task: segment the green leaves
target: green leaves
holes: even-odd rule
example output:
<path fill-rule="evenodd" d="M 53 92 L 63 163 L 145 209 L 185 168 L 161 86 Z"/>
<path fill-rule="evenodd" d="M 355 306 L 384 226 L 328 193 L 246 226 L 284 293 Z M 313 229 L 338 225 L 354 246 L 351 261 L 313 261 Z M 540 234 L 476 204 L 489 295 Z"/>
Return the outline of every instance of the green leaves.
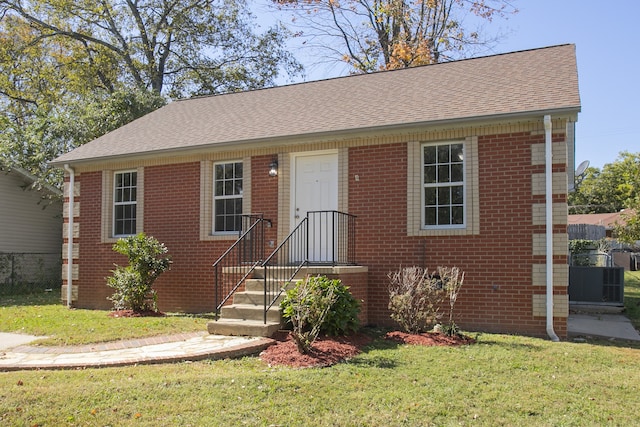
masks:
<path fill-rule="evenodd" d="M 107 285 L 115 289 L 114 294 L 108 299 L 114 303 L 115 310 L 130 309 L 137 312 L 149 310 L 156 311 L 157 296 L 152 288 L 153 284 L 160 274 L 170 269 L 171 263 L 171 257 L 167 255 L 168 250 L 165 246 L 153 237 L 147 237 L 143 232 L 136 235 L 119 239 L 113 246 L 114 251 L 126 256 L 130 262 L 127 267 L 118 266 L 112 271 L 113 275 L 107 278 Z"/>
<path fill-rule="evenodd" d="M 601 171 L 596 168 L 588 168 L 584 178 L 575 191 L 569 195 L 570 213 L 601 213 L 618 212 L 626 208 L 630 208 L 640 202 L 640 153 L 631 153 L 624 150 L 613 163 L 606 164 Z"/>
<path fill-rule="evenodd" d="M 122 1 L 56 0 L 0 0 L 2 11 L 0 28 L 0 160 L 23 167 L 47 183 L 61 185 L 61 172 L 48 169 L 47 162 L 61 154 L 100 136 L 163 105 L 168 97 L 174 99 L 197 95 L 205 95 L 271 86 L 282 73 L 291 76 L 301 73 L 301 65 L 283 48 L 288 33 L 281 27 L 270 28 L 260 35 L 245 0 L 201 0 L 186 2 L 168 2 L 161 0 Z"/>

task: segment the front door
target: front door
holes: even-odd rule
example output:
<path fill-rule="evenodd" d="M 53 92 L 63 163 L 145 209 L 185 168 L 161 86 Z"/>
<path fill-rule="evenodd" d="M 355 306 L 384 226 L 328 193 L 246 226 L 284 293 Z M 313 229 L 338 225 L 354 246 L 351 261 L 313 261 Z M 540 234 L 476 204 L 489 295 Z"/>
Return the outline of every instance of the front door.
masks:
<path fill-rule="evenodd" d="M 308 212 L 329 211 L 338 211 L 338 152 L 324 152 L 320 154 L 303 154 L 295 155 L 293 159 L 292 206 L 293 210 L 291 223 L 295 228 L 307 216 Z M 335 243 L 335 231 L 332 227 L 333 221 L 333 216 L 328 214 L 311 214 L 310 218 L 308 238 L 309 261 L 324 262 L 332 260 Z"/>

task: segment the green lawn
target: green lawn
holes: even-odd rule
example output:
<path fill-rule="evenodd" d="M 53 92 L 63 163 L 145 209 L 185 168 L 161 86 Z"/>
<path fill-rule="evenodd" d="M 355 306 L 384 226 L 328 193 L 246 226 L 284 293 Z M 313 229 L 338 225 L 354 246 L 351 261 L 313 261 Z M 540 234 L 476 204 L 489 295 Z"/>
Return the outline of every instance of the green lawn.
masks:
<path fill-rule="evenodd" d="M 625 272 L 624 297 L 625 313 L 630 319 L 636 329 L 640 330 L 640 271 L 633 272 Z"/>
<path fill-rule="evenodd" d="M 170 315 L 163 317 L 115 318 L 108 316 L 108 311 L 96 310 L 68 309 L 60 303 L 60 293 L 49 292 L 35 295 L 7 296 L 0 297 L 0 332 L 14 332 L 49 337 L 34 343 L 42 345 L 75 345 L 144 337 L 159 335 L 195 331 L 205 331 L 208 318 L 203 316 Z"/>
<path fill-rule="evenodd" d="M 29 371 L 0 373 L 0 425 L 17 426 L 100 425 L 171 426 L 380 426 L 539 425 L 543 426 L 638 425 L 640 417 L 640 344 L 605 341 L 552 343 L 548 340 L 497 334 L 479 334 L 477 344 L 455 348 L 420 347 L 394 344 L 378 338 L 359 356 L 347 362 L 328 368 L 307 369 L 271 368 L 254 356 L 243 359 L 129 367 L 59 371 Z M 0 324 L 5 331 L 19 329 L 32 333 L 36 331 L 53 335 L 46 325 L 59 323 L 49 316 L 60 316 L 67 309 L 56 310 L 48 305 L 18 306 L 3 302 L 0 308 Z M 10 314 L 29 309 L 32 316 L 42 316 L 37 327 L 22 319 L 9 328 Z M 149 333 L 157 327 L 134 325 L 133 319 L 112 319 L 122 329 L 147 328 Z M 81 310 L 67 311 L 67 320 L 77 325 L 88 318 L 74 318 Z M 191 326 L 206 319 L 170 317 L 168 322 L 185 321 Z M 79 334 L 94 335 L 86 332 L 90 325 L 82 325 Z M 103 319 L 107 313 L 98 311 L 95 319 Z M 638 289 L 638 282 L 627 286 L 627 290 Z M 94 330 L 112 328 L 94 324 Z"/>

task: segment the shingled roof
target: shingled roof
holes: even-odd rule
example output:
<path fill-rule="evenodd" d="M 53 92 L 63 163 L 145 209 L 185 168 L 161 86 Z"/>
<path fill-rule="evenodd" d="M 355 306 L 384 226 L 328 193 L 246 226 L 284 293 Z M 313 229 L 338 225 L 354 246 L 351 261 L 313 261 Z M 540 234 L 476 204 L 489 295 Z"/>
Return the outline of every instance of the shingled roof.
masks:
<path fill-rule="evenodd" d="M 162 108 L 57 158 L 53 164 L 89 161 L 133 155 L 168 152 L 250 142 L 269 143 L 295 137 L 333 135 L 337 137 L 354 131 L 381 130 L 402 126 L 425 125 L 481 118 L 515 116 L 533 112 L 540 113 L 579 112 L 580 105 L 575 49 L 574 44 L 550 47 L 398 70 L 351 76 L 251 91 L 196 98 L 172 102 Z"/>

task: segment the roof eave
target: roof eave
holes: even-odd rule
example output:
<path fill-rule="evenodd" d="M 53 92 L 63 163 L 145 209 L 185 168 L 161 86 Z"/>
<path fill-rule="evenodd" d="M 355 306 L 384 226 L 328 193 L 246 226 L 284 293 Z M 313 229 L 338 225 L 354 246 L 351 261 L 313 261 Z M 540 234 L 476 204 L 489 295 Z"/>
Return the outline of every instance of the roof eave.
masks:
<path fill-rule="evenodd" d="M 73 166 L 116 161 L 124 159 L 132 160 L 151 156 L 168 156 L 180 153 L 193 153 L 224 149 L 236 146 L 259 145 L 277 141 L 279 145 L 299 144 L 311 140 L 343 139 L 355 135 L 369 134 L 373 133 L 380 134 L 387 134 L 402 131 L 409 132 L 416 129 L 422 129 L 426 127 L 449 127 L 453 125 L 462 125 L 469 126 L 475 123 L 500 122 L 536 118 L 541 118 L 545 115 L 570 117 L 577 122 L 577 115 L 581 110 L 580 105 L 574 106 L 543 110 L 477 116 L 409 123 L 402 123 L 373 127 L 348 129 L 302 134 L 274 136 L 242 140 L 233 140 L 187 147 L 183 147 L 124 154 L 67 160 L 54 160 L 49 163 L 56 167 L 62 167 L 66 164 Z"/>

